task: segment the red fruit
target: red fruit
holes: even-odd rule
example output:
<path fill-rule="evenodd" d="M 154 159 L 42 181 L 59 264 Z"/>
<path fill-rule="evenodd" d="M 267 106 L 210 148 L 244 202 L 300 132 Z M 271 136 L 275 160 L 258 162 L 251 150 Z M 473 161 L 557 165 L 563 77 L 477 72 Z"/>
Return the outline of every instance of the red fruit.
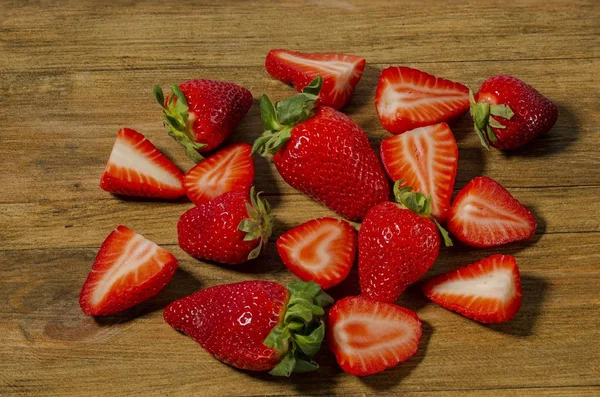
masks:
<path fill-rule="evenodd" d="M 249 198 L 248 192 L 240 191 L 228 192 L 185 212 L 180 218 L 177 226 L 179 246 L 187 253 L 195 257 L 227 264 L 240 264 L 257 257 L 268 240 L 272 232 L 274 216 L 270 215 L 270 207 L 267 202 L 260 199 L 259 194 L 255 194 L 252 187 Z"/>
<path fill-rule="evenodd" d="M 325 217 L 308 221 L 288 231 L 277 239 L 277 249 L 282 261 L 291 272 L 304 281 L 314 281 L 324 289 L 330 288 L 340 283 L 348 276 L 356 254 L 357 237 L 354 228 L 347 222 L 333 218 Z"/>
<path fill-rule="evenodd" d="M 350 100 L 356 85 L 362 77 L 366 62 L 364 58 L 352 55 L 332 53 L 304 53 L 278 49 L 274 49 L 268 53 L 265 64 L 267 72 L 284 83 L 293 84 L 299 92 L 313 80 L 319 76 L 323 77 L 323 86 L 319 94 L 317 105 L 328 106 L 339 110 Z"/>
<path fill-rule="evenodd" d="M 154 95 L 159 104 L 163 107 L 165 128 L 170 135 L 185 147 L 186 155 L 195 162 L 199 162 L 204 158 L 197 152 L 207 152 L 216 148 L 232 133 L 251 107 L 253 99 L 251 93 L 245 88 L 230 82 L 225 82 L 199 79 L 186 81 L 178 86 L 172 85 L 170 94 L 165 98 L 160 86 L 154 86 Z"/>
<path fill-rule="evenodd" d="M 424 294 L 435 303 L 449 310 L 454 311 L 473 320 L 484 323 L 499 323 L 507 321 L 513 318 L 521 307 L 522 293 L 519 272 L 515 258 L 509 255 L 496 254 L 475 263 L 427 280 L 422 287 Z"/>
<path fill-rule="evenodd" d="M 319 366 L 311 359 L 319 351 L 324 334 L 323 306 L 331 303 L 331 298 L 320 290 L 317 284 L 299 282 L 291 283 L 287 288 L 274 282 L 264 281 L 247 281 L 239 283 L 220 285 L 205 289 L 171 303 L 164 311 L 164 320 L 175 329 L 189 335 L 214 357 L 230 365 L 246 370 L 263 371 L 271 370 L 271 374 L 288 376 L 293 372 L 305 372 L 315 370 Z"/>
<path fill-rule="evenodd" d="M 186 194 L 182 183 L 183 173 L 147 139 L 141 134 L 129 128 L 119 129 L 116 140 L 100 181 L 100 187 L 104 190 L 116 194 L 143 197 L 173 199 L 181 197 Z"/>
<path fill-rule="evenodd" d="M 376 92 L 375 106 L 383 127 L 388 131 L 394 134 L 399 134 L 419 127 L 451 121 L 465 112 L 469 109 L 469 89 L 464 85 L 428 74 L 419 70 L 406 67 L 390 67 L 383 70 L 380 76 Z"/>
<path fill-rule="evenodd" d="M 401 362 L 406 361 L 417 352 L 422 333 L 422 325 L 417 315 L 409 309 L 388 303 L 378 302 L 359 296 L 345 298 L 337 302 L 330 310 L 328 316 L 328 342 L 330 349 L 334 354 L 338 363 L 345 372 L 357 376 L 371 375 L 396 366 Z"/>
<path fill-rule="evenodd" d="M 430 197 L 426 198 L 420 193 L 412 192 L 410 187 L 399 188 L 401 182 L 396 182 L 394 188 L 396 200 L 404 206 L 391 202 L 381 203 L 371 209 L 363 221 L 358 234 L 359 259 L 358 266 L 361 295 L 377 301 L 392 303 L 397 300 L 407 286 L 416 282 L 431 268 L 439 253 L 440 239 L 437 228 L 441 231 L 447 246 L 452 245 L 445 231 L 431 216 Z"/>
<path fill-rule="evenodd" d="M 503 75 L 498 75 L 490 78 L 483 83 L 474 98 L 471 92 L 471 111 L 475 124 L 475 129 L 479 136 L 483 146 L 489 149 L 490 145 L 499 149 L 513 149 L 528 143 L 537 137 L 549 131 L 554 125 L 558 116 L 557 106 L 528 84 L 514 77 Z"/>
<path fill-rule="evenodd" d="M 275 166 L 285 181 L 342 216 L 351 220 L 361 220 L 371 207 L 386 200 L 389 195 L 389 186 L 379 160 L 370 145 L 366 135 L 348 116 L 329 107 L 313 107 L 319 90 L 321 80 L 319 77 L 298 96 L 279 101 L 275 107 L 265 94 L 261 99 L 261 108 L 263 123 L 267 131 L 254 143 L 253 152 L 259 152 L 263 155 L 273 154 Z"/>
<path fill-rule="evenodd" d="M 400 135 L 383 140 L 381 146 L 381 156 L 384 167 L 393 181 L 404 180 L 401 186 L 411 186 L 415 191 L 432 196 L 431 205 L 432 214 L 440 223 L 446 219 L 449 208 L 457 170 L 458 156 L 458 149 L 454 136 L 446 123 L 434 125 L 415 129 Z"/>
<path fill-rule="evenodd" d="M 254 163 L 250 156 L 251 152 L 251 146 L 244 143 L 235 143 L 219 151 L 202 161 L 190 170 L 184 177 L 184 184 L 188 198 L 197 205 L 202 204 L 229 191 L 239 190 L 249 192 L 254 180 Z"/>
<path fill-rule="evenodd" d="M 82 310 L 88 316 L 112 315 L 121 312 L 155 296 L 170 282 L 177 268 L 177 260 L 172 254 L 141 235 L 124 226 L 118 226 L 104 241 L 97 255 L 92 268 L 81 290 L 79 303 Z"/>
<path fill-rule="evenodd" d="M 536 228 L 536 221 L 532 213 L 517 200 L 505 189 L 499 183 L 488 177 L 477 177 L 467 184 L 457 195 L 450 210 L 447 226 L 450 232 L 457 238 L 465 244 L 475 247 L 483 248 L 496 246 L 529 238 L 534 235 Z"/>

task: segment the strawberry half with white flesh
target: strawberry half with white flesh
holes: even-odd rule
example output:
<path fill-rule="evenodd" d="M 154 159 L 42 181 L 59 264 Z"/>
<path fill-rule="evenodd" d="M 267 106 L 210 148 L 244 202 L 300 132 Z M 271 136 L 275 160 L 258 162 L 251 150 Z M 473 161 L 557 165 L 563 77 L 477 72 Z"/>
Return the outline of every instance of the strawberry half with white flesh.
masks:
<path fill-rule="evenodd" d="M 380 76 L 376 92 L 376 109 L 383 127 L 388 131 L 394 134 L 399 134 L 419 127 L 451 121 L 469 110 L 469 89 L 462 84 L 434 76 L 416 69 L 405 67 L 390 67 L 383 70 Z"/>
<path fill-rule="evenodd" d="M 348 276 L 356 255 L 357 241 L 357 234 L 353 227 L 347 222 L 333 218 L 325 217 L 314 219 L 295 227 L 279 237 L 277 241 L 277 249 L 282 261 L 291 272 L 304 281 L 314 281 L 324 289 L 330 288 L 340 283 Z"/>
<path fill-rule="evenodd" d="M 431 214 L 440 222 L 445 221 L 450 206 L 458 164 L 458 148 L 452 132 L 446 123 L 417 128 L 402 134 L 388 138 L 382 141 L 380 150 L 383 164 L 392 181 L 405 180 L 401 186 L 411 186 L 414 190 L 427 196 L 431 194 Z"/>
<path fill-rule="evenodd" d="M 345 298 L 335 303 L 328 313 L 328 342 L 330 349 L 334 354 L 339 365 L 347 373 L 357 376 L 365 376 L 374 374 L 395 366 L 411 357 L 417 352 L 422 333 L 422 323 L 416 314 L 409 309 L 389 303 L 378 302 L 359 296 Z"/>
<path fill-rule="evenodd" d="M 316 283 L 292 282 L 286 287 L 274 282 L 256 280 L 215 286 L 200 291 L 171 303 L 164 311 L 164 320 L 175 329 L 188 335 L 218 360 L 240 369 L 256 371 L 268 371 L 275 376 L 288 376 L 294 372 L 309 372 L 318 369 L 318 364 L 312 359 L 320 349 L 325 332 L 325 325 L 323 319 L 324 307 L 334 302 Z"/>
<path fill-rule="evenodd" d="M 88 316 L 112 315 L 132 307 L 157 295 L 171 280 L 177 268 L 177 260 L 172 254 L 141 235 L 124 226 L 118 226 L 104 241 L 98 253 L 88 277 L 83 286 L 79 300 L 82 311 Z"/>
<path fill-rule="evenodd" d="M 254 164 L 251 155 L 251 146 L 244 143 L 235 143 L 215 153 L 199 163 L 189 171 L 184 177 L 184 185 L 188 198 L 197 205 L 204 203 L 227 192 L 239 190 L 249 192 L 254 180 Z"/>
<path fill-rule="evenodd" d="M 105 191 L 116 194 L 140 197 L 174 199 L 184 196 L 185 192 L 183 185 L 183 173 L 147 139 L 141 134 L 129 128 L 124 128 L 119 130 L 111 153 L 100 181 L 100 187 Z"/>
<path fill-rule="evenodd" d="M 520 308 L 522 299 L 522 292 L 519 272 L 515 258 L 509 255 L 499 255 L 493 255 L 475 263 L 427 280 L 422 287 L 424 294 L 435 303 L 447 309 L 458 313 L 473 320 L 483 323 L 499 323 L 507 321 L 513 318 Z"/>
<path fill-rule="evenodd" d="M 467 184 L 457 195 L 450 210 L 447 225 L 450 232 L 463 243 L 475 247 L 483 248 L 496 246 L 516 241 L 527 239 L 534 235 L 536 228 L 536 221 L 534 215 L 497 182 L 487 177 L 477 177 Z"/>
<path fill-rule="evenodd" d="M 323 86 L 319 94 L 317 105 L 328 106 L 339 110 L 350 100 L 356 85 L 362 77 L 366 62 L 364 58 L 353 55 L 330 53 L 304 53 L 279 49 L 274 49 L 269 52 L 266 58 L 265 65 L 267 72 L 277 79 L 288 84 L 293 84 L 299 93 L 313 80 L 319 76 L 323 77 Z"/>

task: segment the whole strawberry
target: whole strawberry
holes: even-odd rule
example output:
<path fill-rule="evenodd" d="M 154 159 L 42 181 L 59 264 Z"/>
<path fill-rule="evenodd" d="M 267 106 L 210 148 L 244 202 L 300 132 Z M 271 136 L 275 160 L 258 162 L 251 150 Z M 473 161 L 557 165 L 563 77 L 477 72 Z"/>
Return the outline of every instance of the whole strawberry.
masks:
<path fill-rule="evenodd" d="M 314 106 L 323 80 L 319 76 L 298 95 L 278 102 L 274 105 L 266 95 L 262 96 L 260 105 L 263 124 L 266 130 L 254 144 L 253 151 L 265 155 L 272 154 L 276 168 L 287 183 L 325 205 L 337 213 L 351 220 L 360 220 L 365 216 L 368 210 L 377 204 L 387 200 L 389 195 L 389 186 L 379 160 L 362 129 L 346 115 L 332 108 Z"/>
<path fill-rule="evenodd" d="M 256 193 L 252 187 L 249 195 L 244 191 L 235 191 L 226 193 L 187 211 L 180 218 L 177 226 L 179 246 L 186 252 L 195 257 L 227 264 L 239 264 L 255 258 L 259 255 L 272 232 L 274 216 L 270 214 L 270 205 L 259 197 L 260 193 Z"/>
<path fill-rule="evenodd" d="M 204 158 L 197 152 L 208 152 L 218 147 L 235 129 L 252 105 L 252 94 L 245 88 L 230 82 L 197 79 L 171 86 L 171 93 L 165 98 L 162 89 L 158 86 L 154 86 L 154 95 L 157 101 L 163 108 L 165 129 L 172 137 L 185 147 L 186 153 L 190 159 L 197 163 Z"/>
<path fill-rule="evenodd" d="M 482 145 L 488 149 L 492 146 L 499 149 L 513 149 L 528 143 L 537 137 L 549 131 L 554 125 L 558 116 L 558 110 L 554 104 L 532 87 L 521 80 L 514 77 L 503 75 L 498 75 L 488 79 L 483 83 L 475 96 L 470 92 L 471 114 L 475 123 L 475 129 L 481 141 Z"/>
<path fill-rule="evenodd" d="M 212 355 L 221 361 L 238 368 L 256 371 L 270 371 L 271 375 L 288 376 L 293 372 L 309 372 L 317 369 L 318 365 L 312 359 L 321 346 L 325 331 L 325 326 L 322 317 L 324 313 L 323 307 L 332 303 L 332 299 L 313 282 L 294 282 L 289 284 L 287 288 L 275 282 L 263 281 L 247 281 L 238 283 L 215 286 L 200 291 L 171 303 L 164 311 L 164 320 L 175 329 L 190 336 Z"/>
<path fill-rule="evenodd" d="M 394 186 L 394 191 L 398 204 L 391 202 L 381 203 L 371 209 L 363 221 L 358 235 L 359 258 L 358 265 L 360 286 L 362 295 L 377 301 L 392 303 L 397 300 L 407 286 L 416 282 L 429 270 L 438 257 L 440 242 L 439 229 L 447 247 L 452 245 L 447 233 L 431 215 L 431 196 L 426 197 L 420 193 L 413 192 L 411 186 L 399 187 L 403 181 L 398 181 Z"/>

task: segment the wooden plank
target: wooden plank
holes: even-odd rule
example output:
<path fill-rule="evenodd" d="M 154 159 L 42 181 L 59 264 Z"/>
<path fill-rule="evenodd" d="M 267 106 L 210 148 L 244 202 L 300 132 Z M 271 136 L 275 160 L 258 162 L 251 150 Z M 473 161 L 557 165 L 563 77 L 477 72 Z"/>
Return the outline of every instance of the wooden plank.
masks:
<path fill-rule="evenodd" d="M 188 394 L 203 390 L 204 395 L 361 395 L 373 393 L 422 392 L 441 390 L 454 390 L 547 387 L 571 387 L 598 384 L 600 380 L 598 364 L 600 330 L 597 321 L 600 299 L 593 285 L 600 283 L 598 242 L 600 233 L 544 235 L 536 245 L 475 252 L 443 253 L 431 274 L 442 272 L 497 251 L 515 254 L 522 272 L 524 295 L 523 307 L 515 319 L 504 325 L 485 327 L 427 302 L 416 288 L 411 287 L 399 302 L 417 311 L 424 322 L 425 335 L 417 355 L 397 368 L 362 380 L 342 374 L 329 352 L 320 353 L 321 371 L 307 376 L 296 376 L 289 380 L 271 379 L 267 374 L 249 374 L 218 363 L 188 338 L 173 331 L 162 321 L 161 308 L 173 300 L 201 288 L 221 283 L 261 278 L 287 282 L 293 278 L 274 258 L 275 253 L 272 249 L 259 267 L 231 267 L 203 264 L 187 256 L 176 246 L 169 247 L 182 262 L 173 282 L 158 297 L 117 317 L 96 320 L 83 316 L 78 307 L 78 292 L 96 253 L 95 249 L 50 249 L 0 252 L 0 262 L 5 264 L 0 271 L 0 331 L 4 336 L 0 351 L 0 371 L 4 392 L 71 395 L 114 392 L 117 384 L 120 393 L 173 393 Z M 515 395 L 518 391 L 510 390 L 501 395 Z M 356 289 L 349 282 L 346 292 Z"/>

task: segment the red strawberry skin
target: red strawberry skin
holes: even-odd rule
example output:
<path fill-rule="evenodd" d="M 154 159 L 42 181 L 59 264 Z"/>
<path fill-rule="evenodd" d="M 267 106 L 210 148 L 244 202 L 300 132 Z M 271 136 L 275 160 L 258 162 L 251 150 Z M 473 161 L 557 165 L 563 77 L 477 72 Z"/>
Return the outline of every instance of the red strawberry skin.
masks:
<path fill-rule="evenodd" d="M 171 280 L 176 271 L 178 262 L 170 252 L 158 246 L 132 230 L 124 226 L 118 226 L 106 239 L 103 243 L 80 293 L 80 307 L 85 314 L 90 316 L 113 315 L 132 307 L 157 295 Z"/>
<path fill-rule="evenodd" d="M 185 193 L 183 186 L 183 173 L 143 135 L 136 131 L 128 128 L 119 129 L 114 146 L 100 181 L 100 187 L 104 190 L 111 193 L 131 196 L 155 198 L 174 199 L 182 197 Z"/>
<path fill-rule="evenodd" d="M 231 82 L 227 82 L 199 79 L 187 81 L 179 85 L 188 103 L 191 122 L 191 129 L 197 143 L 206 144 L 198 151 L 205 152 L 214 150 L 232 133 L 251 107 L 253 98 L 251 93 L 245 88 Z"/>
<path fill-rule="evenodd" d="M 244 242 L 245 233 L 237 228 L 242 220 L 249 217 L 245 203 L 249 202 L 248 193 L 241 191 L 232 191 L 224 194 L 199 206 L 193 208 L 185 212 L 180 218 L 177 226 L 178 230 L 178 239 L 180 247 L 189 254 L 195 257 L 227 264 L 240 264 L 246 262 L 251 251 L 259 245 L 259 239 Z"/>
<path fill-rule="evenodd" d="M 486 80 L 481 86 L 475 97 L 477 102 L 484 101 L 491 105 L 502 104 L 509 106 L 514 114 L 511 119 L 496 117 L 495 119 L 506 128 L 491 128 L 497 138 L 497 142 L 489 141 L 490 145 L 500 149 L 513 149 L 525 145 L 537 137 L 546 133 L 554 126 L 558 117 L 558 110 L 555 104 L 541 94 L 537 90 L 521 80 L 511 76 L 503 75 L 497 75 Z"/>
<path fill-rule="evenodd" d="M 487 248 L 530 238 L 535 234 L 537 224 L 533 213 L 525 207 L 497 182 L 487 177 L 476 177 L 460 190 L 455 198 L 449 213 L 447 225 L 450 232 L 463 243 L 478 248 Z"/>
<path fill-rule="evenodd" d="M 190 336 L 212 355 L 223 362 L 241 369 L 257 371 L 267 371 L 276 366 L 281 358 L 281 353 L 263 344 L 272 329 L 282 321 L 282 314 L 285 310 L 289 295 L 288 289 L 274 282 L 262 281 L 246 281 L 240 283 L 221 285 L 208 288 L 176 301 L 167 306 L 164 311 L 164 319 L 171 327 Z"/>
<path fill-rule="evenodd" d="M 440 238 L 435 223 L 429 218 L 420 216 L 392 202 L 386 202 L 377 205 L 370 210 L 364 220 L 359 231 L 358 241 L 359 253 L 358 267 L 361 295 L 377 301 L 392 303 L 396 301 L 408 285 L 416 282 L 430 269 L 437 258 L 440 246 Z"/>
<path fill-rule="evenodd" d="M 319 105 L 340 109 L 350 100 L 356 85 L 362 77 L 366 62 L 364 58 L 352 55 L 329 53 L 304 53 L 279 49 L 270 50 L 266 58 L 265 66 L 268 73 L 280 81 L 293 85 L 299 92 L 319 75 L 323 78 L 323 85 L 317 103 Z"/>
<path fill-rule="evenodd" d="M 435 303 L 447 309 L 461 314 L 466 317 L 482 323 L 500 323 L 512 319 L 520 309 L 522 300 L 522 292 L 519 272 L 515 258 L 509 255 L 496 254 L 483 259 L 480 261 L 439 276 L 434 277 L 426 281 L 422 287 L 424 294 Z M 471 284 L 467 286 L 465 282 L 479 281 L 478 285 Z M 453 282 L 455 287 L 447 287 Z"/>
<path fill-rule="evenodd" d="M 352 220 L 361 220 L 370 208 L 389 199 L 390 188 L 379 159 L 371 147 L 366 135 L 359 126 L 343 113 L 327 107 L 316 107 L 314 116 L 294 127 L 289 140 L 273 157 L 276 168 L 287 183 L 318 201 L 345 218 Z"/>

